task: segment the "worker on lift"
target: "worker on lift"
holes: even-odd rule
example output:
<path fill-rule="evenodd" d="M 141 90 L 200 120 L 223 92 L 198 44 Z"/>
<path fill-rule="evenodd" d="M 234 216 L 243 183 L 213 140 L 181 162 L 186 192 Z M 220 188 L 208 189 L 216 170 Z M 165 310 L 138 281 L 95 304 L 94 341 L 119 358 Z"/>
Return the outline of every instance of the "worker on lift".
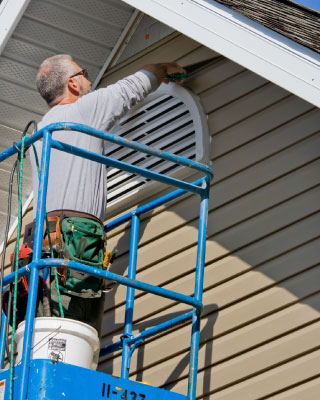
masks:
<path fill-rule="evenodd" d="M 142 101 L 164 81 L 167 75 L 185 73 L 184 69 L 175 63 L 166 63 L 145 65 L 137 72 L 107 87 L 92 91 L 87 70 L 82 68 L 68 55 L 57 55 L 47 59 L 41 64 L 36 83 L 39 92 L 51 108 L 44 116 L 38 126 L 39 129 L 49 124 L 57 122 L 70 122 L 88 125 L 99 130 L 110 130 L 117 121 L 133 106 Z M 56 255 L 101 268 L 103 260 L 104 240 L 103 222 L 105 218 L 106 200 L 106 170 L 104 165 L 79 157 L 52 149 L 51 153 L 46 208 L 49 219 L 50 236 L 55 237 Z M 82 321 L 94 327 L 100 335 L 104 304 L 103 286 L 100 280 L 71 270 L 60 268 L 58 273 L 64 317 Z M 104 146 L 109 144 L 101 139 L 80 133 L 68 131 L 53 132 L 54 139 L 99 154 L 104 154 Z M 30 155 L 32 171 L 34 198 L 34 214 L 36 209 L 38 185 L 38 175 L 34 153 L 31 149 Z M 50 304 L 52 316 L 59 316 L 59 310 L 56 286 L 52 283 Z M 25 243 L 32 243 L 33 227 L 26 229 Z M 39 140 L 35 145 L 40 158 L 42 144 Z M 36 316 L 44 316 L 40 301 Z"/>

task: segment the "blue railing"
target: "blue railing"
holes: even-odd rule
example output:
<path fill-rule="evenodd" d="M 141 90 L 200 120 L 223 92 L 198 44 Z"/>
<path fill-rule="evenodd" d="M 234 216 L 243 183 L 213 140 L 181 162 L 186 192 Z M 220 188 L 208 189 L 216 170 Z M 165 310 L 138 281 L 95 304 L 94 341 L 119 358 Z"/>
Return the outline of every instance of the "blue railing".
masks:
<path fill-rule="evenodd" d="M 27 396 L 33 329 L 33 324 L 35 316 L 39 274 L 39 269 L 62 266 L 66 266 L 77 271 L 82 272 L 101 279 L 112 280 L 127 287 L 125 319 L 125 330 L 121 340 L 101 349 L 100 355 L 103 356 L 122 348 L 122 357 L 121 378 L 128 379 L 129 374 L 130 360 L 135 347 L 145 339 L 171 328 L 188 320 L 192 320 L 189 378 L 188 383 L 188 399 L 195 399 L 198 362 L 198 356 L 203 285 L 207 220 L 210 182 L 213 176 L 212 171 L 209 167 L 188 159 L 158 150 L 136 142 L 132 142 L 115 135 L 99 131 L 83 125 L 72 123 L 55 123 L 47 126 L 25 139 L 25 146 L 29 146 L 36 141 L 43 138 L 43 145 L 38 195 L 37 212 L 32 262 L 26 267 L 19 269 L 19 278 L 30 273 L 29 291 L 21 365 L 22 370 L 19 396 L 19 400 L 25 400 Z M 41 259 L 42 244 L 50 155 L 52 147 L 56 149 L 123 170 L 176 187 L 175 191 L 143 206 L 116 219 L 104 227 L 108 232 L 126 222 L 131 220 L 131 230 L 128 273 L 128 278 L 101 269 L 97 269 L 72 261 L 60 259 Z M 200 195 L 200 206 L 197 255 L 194 296 L 188 296 L 139 281 L 135 279 L 136 273 L 140 216 L 166 203 L 186 194 L 191 193 Z M 187 167 L 202 173 L 203 177 L 192 183 L 188 183 L 183 181 L 84 150 L 55 140 L 51 136 L 52 132 L 61 130 L 73 130 L 109 141 L 137 151 Z M 137 335 L 132 334 L 134 299 L 134 289 L 140 290 L 164 297 L 192 306 L 191 311 L 147 330 Z M 5 351 L 5 331 L 6 319 L 4 315 L 0 338 L 0 359 L 2 368 Z M 21 141 L 0 154 L 0 162 L 15 154 L 21 146 Z M 3 283 L 4 287 L 14 281 L 14 272 L 4 278 Z"/>

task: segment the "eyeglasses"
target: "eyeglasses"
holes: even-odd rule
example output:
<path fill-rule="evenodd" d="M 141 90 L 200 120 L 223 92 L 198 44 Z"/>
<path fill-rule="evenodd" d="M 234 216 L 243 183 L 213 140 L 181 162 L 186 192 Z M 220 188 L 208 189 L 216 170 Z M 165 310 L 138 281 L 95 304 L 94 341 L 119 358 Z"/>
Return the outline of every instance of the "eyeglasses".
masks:
<path fill-rule="evenodd" d="M 71 76 L 68 78 L 72 78 L 79 75 L 83 75 L 88 81 L 89 75 L 87 69 L 82 69 L 82 70 Z"/>

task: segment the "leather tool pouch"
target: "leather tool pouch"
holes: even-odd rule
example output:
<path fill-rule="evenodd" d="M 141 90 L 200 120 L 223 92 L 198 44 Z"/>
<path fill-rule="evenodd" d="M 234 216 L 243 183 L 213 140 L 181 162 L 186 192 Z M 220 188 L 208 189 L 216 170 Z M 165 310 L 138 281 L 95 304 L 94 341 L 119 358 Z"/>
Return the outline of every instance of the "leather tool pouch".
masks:
<path fill-rule="evenodd" d="M 60 216 L 54 216 L 52 217 L 48 217 L 49 228 L 51 243 L 56 253 L 60 253 L 62 249 L 62 237 L 60 227 Z M 33 249 L 35 230 L 35 220 L 31 223 L 27 224 L 25 228 L 24 239 L 24 244 L 26 244 L 32 249 Z M 50 252 L 50 248 L 49 243 L 46 226 L 46 220 L 44 220 L 43 239 L 43 251 Z"/>
<path fill-rule="evenodd" d="M 53 216 L 51 217 L 47 217 L 49 226 L 50 237 L 54 252 L 54 256 L 60 258 L 62 255 L 62 236 L 60 226 L 60 216 Z M 35 220 L 31 223 L 26 225 L 25 229 L 24 240 L 24 244 L 28 245 L 31 248 L 33 248 L 35 231 Z M 46 226 L 46 220 L 44 220 L 43 239 L 42 253 L 42 257 L 50 257 L 50 248 L 48 236 Z M 67 273 L 67 267 L 61 267 L 57 269 L 59 284 L 65 285 L 66 281 Z"/>
<path fill-rule="evenodd" d="M 56 254 L 60 259 L 63 253 L 63 246 L 62 235 L 60 227 L 60 216 L 53 216 L 51 217 L 47 217 L 49 228 L 51 243 Z M 67 273 L 68 269 L 67 267 L 57 267 L 58 280 L 60 285 L 65 286 L 67 277 Z M 44 222 L 43 250 L 50 253 L 50 247 L 49 240 L 47 232 L 46 223 L 46 219 Z"/>
<path fill-rule="evenodd" d="M 51 243 L 54 248 L 58 253 L 61 251 L 62 247 L 62 237 L 60 227 L 60 220 L 59 216 L 54 216 L 52 217 L 48 217 L 49 231 L 50 235 Z M 44 222 L 43 247 L 43 250 L 50 252 L 49 237 L 48 239 L 46 224 L 46 219 Z"/>

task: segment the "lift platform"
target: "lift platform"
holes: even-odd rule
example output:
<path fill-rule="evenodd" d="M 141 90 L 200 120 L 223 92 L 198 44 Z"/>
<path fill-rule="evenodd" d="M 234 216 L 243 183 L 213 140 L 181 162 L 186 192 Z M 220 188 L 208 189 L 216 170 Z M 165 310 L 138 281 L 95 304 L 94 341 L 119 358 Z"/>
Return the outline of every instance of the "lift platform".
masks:
<path fill-rule="evenodd" d="M 147 400 L 195 400 L 197 373 L 205 254 L 207 221 L 210 181 L 213 176 L 211 169 L 207 166 L 194 161 L 134 142 L 129 141 L 118 136 L 75 123 L 55 123 L 47 126 L 23 140 L 26 148 L 39 139 L 43 139 L 43 145 L 37 207 L 35 235 L 32 263 L 18 270 L 18 278 L 30 274 L 28 301 L 21 363 L 13 367 L 13 374 L 3 368 L 0 372 L 0 400 L 56 400 L 60 399 L 77 400 L 81 399 L 100 400 L 106 399 Z M 69 260 L 51 258 L 41 259 L 41 255 L 50 154 L 52 148 L 79 156 L 153 180 L 173 186 L 176 190 L 114 220 L 105 226 L 105 231 L 108 232 L 131 220 L 131 229 L 128 278 L 102 269 L 96 269 L 86 265 Z M 39 359 L 31 360 L 31 352 L 39 275 L 40 270 L 64 266 L 100 279 L 111 280 L 127 287 L 124 332 L 120 341 L 100 349 L 100 358 L 122 349 L 122 360 L 121 377 L 117 378 L 102 372 L 95 371 L 60 362 L 54 364 L 51 360 Z M 155 286 L 135 279 L 137 260 L 140 217 L 160 206 L 189 193 L 200 196 L 197 257 L 195 279 L 194 296 L 189 296 Z M 140 383 L 129 379 L 130 360 L 135 348 L 146 339 L 187 321 L 191 321 L 191 336 L 188 392 L 187 396 Z M 52 139 L 52 131 L 72 130 L 103 139 L 108 141 L 194 170 L 202 175 L 196 182 L 190 183 L 100 155 Z M 147 292 L 174 300 L 190 306 L 190 311 L 144 331 L 136 335 L 132 334 L 135 289 Z M 3 313 L 0 342 L 0 361 L 2 369 L 5 356 L 6 330 L 6 317 Z M 0 154 L 0 163 L 16 153 L 23 147 L 21 141 Z M 15 280 L 15 274 L 11 273 L 2 280 L 4 288 Z"/>

